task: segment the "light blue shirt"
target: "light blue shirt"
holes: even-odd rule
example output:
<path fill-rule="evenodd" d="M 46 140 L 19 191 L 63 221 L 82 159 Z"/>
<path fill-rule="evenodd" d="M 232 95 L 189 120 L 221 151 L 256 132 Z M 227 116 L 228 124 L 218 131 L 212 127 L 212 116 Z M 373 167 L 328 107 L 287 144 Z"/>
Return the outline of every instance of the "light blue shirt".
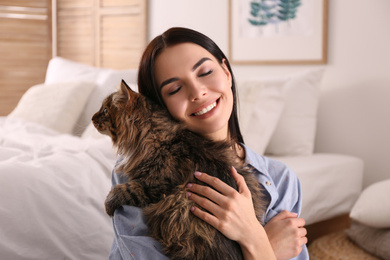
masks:
<path fill-rule="evenodd" d="M 247 147 L 245 147 L 246 153 L 246 161 L 256 169 L 255 175 L 259 182 L 265 189 L 266 197 L 270 201 L 266 212 L 265 223 L 269 222 L 273 217 L 282 211 L 286 210 L 300 214 L 301 210 L 302 202 L 301 186 L 299 180 L 294 172 L 281 162 L 264 157 L 257 154 Z M 155 260 L 153 259 L 163 260 L 168 259 L 162 252 L 161 245 L 155 240 L 148 236 L 148 231 L 141 209 L 133 206 L 123 206 L 115 211 L 113 219 L 113 224 L 115 237 L 110 254 L 110 260 Z M 113 171 L 112 178 L 112 182 L 114 186 L 120 183 L 127 182 L 127 178 Z M 308 252 L 304 244 L 301 254 L 292 259 L 303 260 L 309 259 Z"/>

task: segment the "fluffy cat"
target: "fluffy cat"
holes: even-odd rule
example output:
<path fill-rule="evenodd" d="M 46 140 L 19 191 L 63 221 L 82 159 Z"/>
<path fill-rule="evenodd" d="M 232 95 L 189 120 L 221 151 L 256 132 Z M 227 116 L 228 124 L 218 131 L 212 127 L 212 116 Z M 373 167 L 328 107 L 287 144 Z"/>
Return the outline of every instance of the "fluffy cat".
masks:
<path fill-rule="evenodd" d="M 243 259 L 240 247 L 237 243 L 228 239 L 214 228 L 191 213 L 190 209 L 193 204 L 186 196 L 186 183 L 201 183 L 192 175 L 196 171 L 201 171 L 217 177 L 237 190 L 237 185 L 230 172 L 230 167 L 234 166 L 239 173 L 243 175 L 251 192 L 257 216 L 260 222 L 264 213 L 264 203 L 259 183 L 251 173 L 250 167 L 243 167 L 238 161 L 236 155 L 229 142 L 214 142 L 188 130 L 180 123 L 174 120 L 167 111 L 143 96 L 133 91 L 122 81 L 120 90 L 112 94 L 105 99 L 99 111 L 93 116 L 92 121 L 99 132 L 110 136 L 119 156 L 123 158 L 122 162 L 117 166 L 116 171 L 128 177 L 128 182 L 117 185 L 110 191 L 105 202 L 106 211 L 108 215 L 113 216 L 116 209 L 124 205 L 131 205 L 143 208 L 147 224 L 153 238 L 159 241 L 163 247 L 164 253 L 172 259 Z"/>

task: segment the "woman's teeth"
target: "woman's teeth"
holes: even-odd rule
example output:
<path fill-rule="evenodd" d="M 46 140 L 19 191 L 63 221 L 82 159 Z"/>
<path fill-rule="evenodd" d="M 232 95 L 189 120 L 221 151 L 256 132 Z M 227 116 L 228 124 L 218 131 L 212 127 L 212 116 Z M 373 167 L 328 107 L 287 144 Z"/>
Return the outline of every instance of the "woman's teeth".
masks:
<path fill-rule="evenodd" d="M 210 105 L 205 108 L 204 108 L 198 112 L 194 113 L 195 116 L 199 116 L 204 114 L 210 111 L 214 108 L 216 107 L 217 103 L 218 102 L 214 102 L 214 103 Z"/>

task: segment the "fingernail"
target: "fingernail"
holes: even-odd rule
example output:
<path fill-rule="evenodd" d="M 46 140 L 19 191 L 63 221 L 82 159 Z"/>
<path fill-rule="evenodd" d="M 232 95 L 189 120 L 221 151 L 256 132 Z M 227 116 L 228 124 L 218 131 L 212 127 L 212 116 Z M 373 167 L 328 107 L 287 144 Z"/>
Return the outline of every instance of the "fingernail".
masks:
<path fill-rule="evenodd" d="M 192 194 L 189 192 L 186 193 L 187 197 L 190 197 Z"/>
<path fill-rule="evenodd" d="M 190 188 L 194 185 L 192 183 L 188 183 L 186 186 L 188 188 Z"/>
<path fill-rule="evenodd" d="M 197 171 L 193 174 L 198 177 L 202 175 L 202 173 L 198 171 Z"/>
<path fill-rule="evenodd" d="M 195 207 L 193 206 L 189 209 L 192 211 L 196 210 L 195 209 Z"/>

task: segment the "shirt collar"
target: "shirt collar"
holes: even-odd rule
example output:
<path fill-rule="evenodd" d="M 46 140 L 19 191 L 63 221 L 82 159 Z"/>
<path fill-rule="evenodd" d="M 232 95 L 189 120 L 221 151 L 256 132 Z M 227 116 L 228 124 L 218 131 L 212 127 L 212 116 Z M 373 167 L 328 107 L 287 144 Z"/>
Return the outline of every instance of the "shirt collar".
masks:
<path fill-rule="evenodd" d="M 251 165 L 258 170 L 261 174 L 266 175 L 267 175 L 267 162 L 265 158 L 265 157 L 259 155 L 252 150 L 244 144 L 242 144 L 245 150 L 245 161 L 246 163 Z"/>

